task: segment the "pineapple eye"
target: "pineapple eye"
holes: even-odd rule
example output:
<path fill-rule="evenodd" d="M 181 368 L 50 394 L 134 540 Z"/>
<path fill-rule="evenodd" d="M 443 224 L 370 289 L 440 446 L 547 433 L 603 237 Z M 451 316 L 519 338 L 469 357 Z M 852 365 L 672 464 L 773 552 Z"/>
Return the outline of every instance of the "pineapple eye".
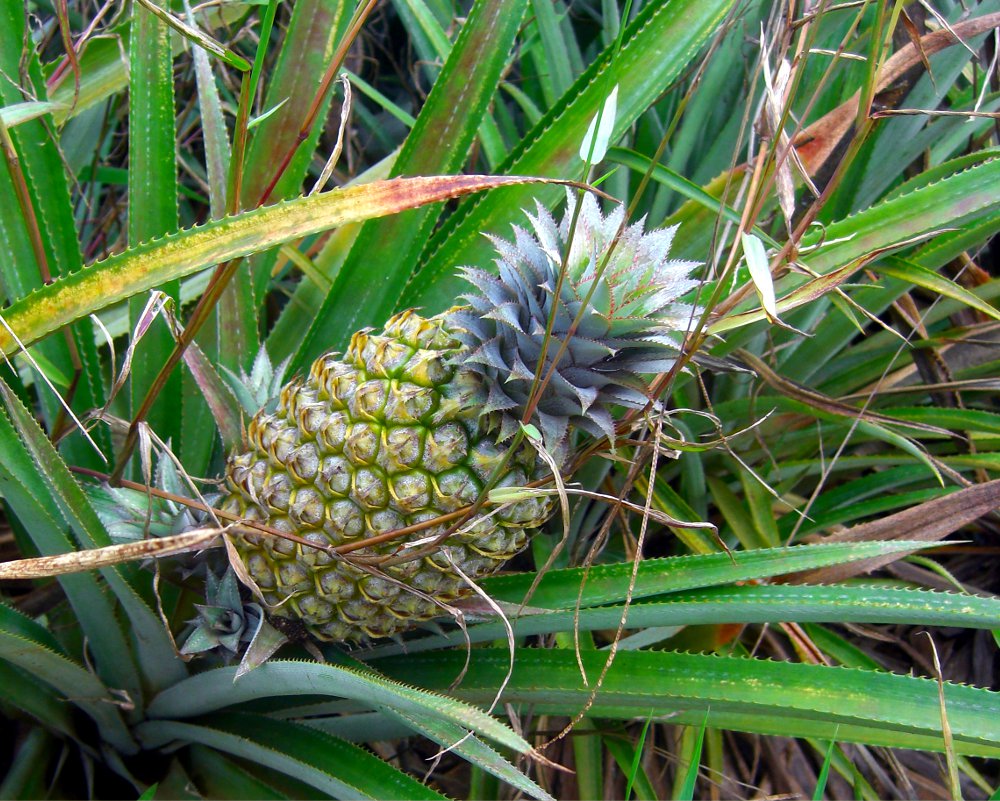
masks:
<path fill-rule="evenodd" d="M 347 435 L 350 418 L 346 412 L 334 411 L 328 414 L 324 423 L 319 431 L 318 442 L 328 452 L 341 452 Z"/>
<path fill-rule="evenodd" d="M 380 441 L 380 431 L 379 426 L 369 423 L 356 423 L 351 427 L 344 446 L 345 455 L 355 464 L 374 464 L 378 453 Z"/>
<path fill-rule="evenodd" d="M 333 503 L 326 509 L 326 518 L 323 525 L 324 532 L 330 537 L 332 542 L 339 544 L 345 540 L 355 538 L 361 535 L 365 530 L 363 514 L 353 501 L 345 499 Z"/>
<path fill-rule="evenodd" d="M 381 509 L 388 503 L 389 498 L 385 479 L 376 468 L 362 468 L 356 471 L 352 484 L 352 495 L 363 508 L 374 511 Z"/>
<path fill-rule="evenodd" d="M 351 471 L 350 464 L 344 456 L 332 456 L 323 459 L 317 484 L 321 491 L 326 491 L 329 495 L 342 496 L 346 495 L 349 489 Z"/>

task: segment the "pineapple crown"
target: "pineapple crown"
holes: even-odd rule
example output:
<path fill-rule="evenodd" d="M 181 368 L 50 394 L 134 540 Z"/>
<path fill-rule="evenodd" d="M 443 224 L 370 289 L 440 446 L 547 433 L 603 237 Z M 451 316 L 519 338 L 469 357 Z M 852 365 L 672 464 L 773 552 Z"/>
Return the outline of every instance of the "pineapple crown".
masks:
<path fill-rule="evenodd" d="M 563 449 L 569 428 L 579 428 L 595 436 L 613 436 L 612 404 L 641 409 L 649 402 L 646 383 L 639 376 L 670 370 L 697 309 L 677 300 L 698 284 L 688 276 L 697 263 L 667 258 L 677 226 L 645 232 L 643 219 L 622 229 L 625 211 L 621 204 L 605 217 L 592 194 L 584 195 L 571 237 L 577 198 L 567 190 L 567 209 L 560 224 L 537 202 L 535 215 L 526 212 L 533 231 L 514 225 L 514 243 L 490 236 L 498 254 L 498 276 L 472 267 L 461 268 L 463 276 L 478 290 L 462 296 L 469 306 L 454 311 L 452 318 L 462 330 L 455 335 L 468 348 L 462 366 L 481 376 L 489 390 L 482 414 L 499 413 L 500 441 L 514 434 L 529 402 L 537 368 L 544 361 L 540 376 L 552 375 L 531 419 L 539 425 L 548 449 Z M 548 321 L 554 315 L 550 341 L 545 345 Z"/>

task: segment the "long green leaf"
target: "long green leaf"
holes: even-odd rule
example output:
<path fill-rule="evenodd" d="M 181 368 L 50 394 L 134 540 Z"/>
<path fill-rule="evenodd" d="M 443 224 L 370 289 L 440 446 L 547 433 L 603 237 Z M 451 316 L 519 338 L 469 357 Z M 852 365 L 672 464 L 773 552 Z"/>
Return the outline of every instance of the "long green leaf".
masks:
<path fill-rule="evenodd" d="M 624 719 L 665 716 L 671 724 L 701 724 L 707 718 L 707 726 L 785 736 L 836 737 L 839 741 L 938 751 L 944 750 L 937 682 L 929 679 L 871 671 L 708 655 L 661 652 L 628 651 L 618 653 L 597 692 L 590 715 Z M 592 695 L 609 654 L 590 651 L 519 649 L 516 654 L 515 671 L 502 696 L 505 703 L 532 704 L 536 714 L 574 715 Z M 961 685 L 944 684 L 945 706 L 957 754 L 1000 757 L 1000 734 L 995 723 L 1000 711 L 1000 693 Z M 451 651 L 427 655 L 417 654 L 380 661 L 380 667 L 422 686 L 444 688 L 459 676 L 465 663 L 465 653 Z M 477 703 L 488 703 L 504 681 L 509 659 L 506 649 L 473 649 L 470 667 L 454 694 Z M 583 685 L 578 658 L 587 672 L 588 686 Z"/>
<path fill-rule="evenodd" d="M 895 588 L 856 586 L 751 585 L 679 592 L 661 598 L 634 603 L 628 609 L 627 626 L 632 629 L 694 625 L 798 622 L 863 623 L 887 623 L 992 629 L 1000 617 L 1000 601 L 994 598 Z M 553 612 L 539 612 L 533 608 L 515 619 L 515 610 L 508 610 L 516 637 L 563 632 L 614 629 L 622 619 L 625 609 L 621 604 Z M 404 644 L 383 646 L 373 649 L 372 658 L 398 653 L 417 653 L 437 648 L 504 639 L 506 627 L 501 621 L 468 626 L 467 632 L 452 632 L 408 641 Z M 621 595 L 625 595 L 628 586 L 623 583 Z"/>
<path fill-rule="evenodd" d="M 812 281 L 825 293 L 823 279 L 862 261 L 870 255 L 946 228 L 967 226 L 986 218 L 996 218 L 1000 203 L 996 188 L 1000 183 L 1000 158 L 995 157 L 964 171 L 879 204 L 827 227 L 822 235 L 826 243 L 799 258 L 822 277 Z M 786 296 L 777 303 L 781 312 L 814 300 L 817 295 L 808 291 L 807 282 L 801 275 L 791 274 L 781 283 Z M 722 333 L 767 318 L 762 308 L 727 316 L 713 323 L 709 329 L 712 333 Z M 850 272 L 845 272 L 837 283 L 849 279 Z M 727 345 L 737 344 L 732 340 Z"/>
<path fill-rule="evenodd" d="M 173 77 L 173 58 L 170 26 L 139 2 L 133 2 L 129 43 L 128 212 L 127 230 L 129 245 L 152 240 L 176 229 L 178 224 L 178 192 Z M 137 409 L 174 347 L 173 336 L 163 320 L 151 324 L 137 349 L 137 358 L 133 360 L 129 384 L 132 408 Z M 179 373 L 175 372 L 147 416 L 147 421 L 164 441 L 177 437 L 183 409 L 176 408 L 182 399 Z M 146 298 L 137 297 L 129 300 L 130 327 L 136 327 L 146 304 Z M 175 279 L 161 284 L 160 289 L 179 302 L 179 282 Z"/>
<path fill-rule="evenodd" d="M 6 412 L 0 407 L 0 490 L 10 510 L 16 515 L 34 545 L 42 555 L 53 555 L 71 551 L 75 548 L 66 533 L 67 525 L 53 496 L 53 490 L 40 473 L 37 462 L 18 434 Z M 65 575 L 58 579 L 89 643 L 97 671 L 105 682 L 126 692 L 141 706 L 142 690 L 137 668 L 124 632 L 116 616 L 116 610 L 102 589 L 96 576 L 92 574 Z M 22 418 L 26 416 L 23 409 L 14 408 Z"/>
<path fill-rule="evenodd" d="M 523 754 L 531 750 L 527 742 L 503 724 L 463 703 L 386 679 L 373 673 L 335 665 L 292 661 L 272 661 L 250 672 L 234 682 L 236 668 L 219 668 L 193 676 L 161 692 L 150 704 L 148 715 L 154 718 L 188 717 L 259 698 L 291 696 L 306 694 L 322 694 L 351 699 L 364 703 L 388 706 L 418 715 L 431 715 L 458 724 Z"/>
<path fill-rule="evenodd" d="M 53 276 L 65 275 L 79 269 L 82 259 L 71 203 L 70 187 L 50 117 L 44 116 L 20 124 L 9 131 L 18 159 L 17 165 L 8 165 L 5 159 L 0 159 L 0 245 L 5 256 L 0 262 L 0 285 L 10 301 L 43 285 L 47 273 Z M 24 5 L 14 0 L 0 0 L 0 72 L 9 78 L 0 81 L 0 106 L 18 105 L 27 97 L 45 97 L 45 87 L 38 55 L 25 31 Z M 39 357 L 71 373 L 74 351 L 82 368 L 71 405 L 80 412 L 103 404 L 102 376 L 90 325 L 86 323 L 72 331 L 72 339 L 53 339 L 40 349 Z M 63 452 L 76 463 L 100 468 L 100 458 L 87 443 L 74 438 L 62 445 Z M 43 419 L 50 425 L 60 418 L 62 407 L 48 389 L 38 392 Z M 14 180 L 25 182 L 29 209 L 23 209 L 14 190 Z M 93 436 L 106 453 L 110 448 L 110 438 L 104 430 L 97 430 Z M 33 229 L 37 231 L 41 252 L 37 253 L 31 242 Z M 25 83 L 23 88 L 14 82 L 19 76 Z M 12 166 L 19 175 L 9 172 Z"/>
<path fill-rule="evenodd" d="M 647 4 L 625 32 L 620 52 L 610 45 L 523 140 L 499 170 L 539 175 L 572 176 L 579 168 L 578 151 L 588 126 L 616 80 L 619 84 L 618 109 L 612 141 L 616 141 L 683 72 L 734 5 L 733 0 L 674 0 Z M 559 193 L 532 190 L 508 191 L 486 203 L 466 204 L 435 236 L 423 254 L 424 266 L 402 294 L 401 305 L 423 307 L 436 311 L 448 307 L 463 290 L 462 282 L 453 275 L 458 265 L 490 266 L 493 252 L 481 233 L 503 234 L 506 224 L 522 221 L 520 208 L 534 209 L 534 199 L 553 205 Z M 395 300 L 389 307 L 370 310 L 373 318 L 384 319 L 396 304 Z M 614 80 L 608 80 L 609 70 L 613 70 Z"/>
<path fill-rule="evenodd" d="M 137 726 L 137 734 L 147 748 L 156 748 L 177 740 L 204 744 L 216 750 L 231 754 L 289 775 L 318 789 L 334 798 L 355 799 L 443 799 L 441 795 L 361 748 L 304 725 L 253 714 L 228 713 L 215 715 L 199 722 L 150 721 Z"/>
<path fill-rule="evenodd" d="M 525 0 L 499 0 L 475 4 L 393 167 L 392 176 L 445 174 L 459 171 L 486 113 L 517 34 L 526 4 Z M 344 341 L 356 329 L 386 319 L 372 316 L 371 311 L 389 308 L 398 300 L 400 289 L 412 272 L 441 209 L 436 204 L 365 224 L 291 365 L 293 370 L 330 347 Z M 378 274 L 374 276 L 372 266 L 377 265 Z"/>
<path fill-rule="evenodd" d="M 824 544 L 703 555 L 644 560 L 640 564 L 631 596 L 636 599 L 666 593 L 788 574 L 811 568 L 807 564 L 834 565 L 865 559 L 878 554 L 901 553 L 927 547 L 922 543 L 898 541 L 889 543 Z M 536 590 L 527 602 L 529 606 L 552 609 L 574 609 L 579 599 L 582 606 L 593 606 L 622 600 L 633 569 L 630 563 L 593 566 L 589 571 L 582 568 L 551 570 L 543 576 Z M 488 578 L 481 584 L 493 598 L 511 603 L 521 603 L 534 580 L 532 573 Z"/>
<path fill-rule="evenodd" d="M 135 753 L 137 748 L 122 719 L 118 705 L 121 699 L 114 699 L 106 688 L 94 674 L 54 650 L 48 632 L 6 605 L 0 604 L 0 658 L 28 672 L 38 680 L 53 687 L 92 718 L 98 726 L 104 739 L 124 753 Z"/>
<path fill-rule="evenodd" d="M 874 272 L 902 280 L 935 293 L 957 300 L 995 319 L 1000 319 L 1000 310 L 982 300 L 976 295 L 937 273 L 911 261 L 896 257 L 890 257 L 873 264 Z"/>
<path fill-rule="evenodd" d="M 54 505 L 69 524 L 81 545 L 88 549 L 111 544 L 109 536 L 86 495 L 76 482 L 58 453 L 27 411 L 4 383 L 0 381 L 4 402 L 18 432 L 44 479 Z M 119 567 L 101 571 L 132 624 L 132 631 L 137 643 L 136 655 L 143 670 L 145 680 L 154 690 L 167 686 L 186 675 L 184 664 L 176 655 L 173 644 L 158 617 L 125 578 Z M 141 706 L 142 698 L 138 696 L 132 699 L 137 706 Z"/>
<path fill-rule="evenodd" d="M 73 738 L 77 735 L 70 711 L 64 701 L 50 686 L 40 684 L 33 675 L 7 662 L 0 662 L 0 701 L 33 717 L 49 730 Z"/>
<path fill-rule="evenodd" d="M 236 760 L 212 748 L 193 743 L 188 749 L 189 770 L 203 798 L 238 801 L 272 801 L 291 797 L 281 793 L 261 780 L 250 774 L 244 766 L 238 764 Z"/>
<path fill-rule="evenodd" d="M 327 64 L 344 30 L 356 3 L 349 0 L 302 0 L 294 4 L 290 20 L 274 65 L 263 76 L 267 82 L 262 112 L 280 105 L 276 112 L 254 127 L 247 155 L 242 197 L 243 208 L 254 208 L 273 177 L 278 160 L 297 142 L 301 126 L 323 78 Z M 273 199 L 285 199 L 300 193 L 303 179 L 324 127 L 317 123 L 299 146 L 291 162 L 272 193 Z M 317 120 L 326 120 L 333 95 L 332 90 L 323 98 Z"/>
<path fill-rule="evenodd" d="M 471 175 L 397 179 L 327 192 L 245 212 L 136 246 L 53 283 L 12 304 L 3 314 L 7 323 L 25 344 L 30 344 L 59 327 L 146 290 L 229 259 L 240 257 L 292 240 L 344 224 L 392 214 L 422 205 L 496 187 L 545 180 L 511 176 L 492 177 Z M 9 356 L 18 348 L 10 334 L 0 329 L 0 350 Z"/>
<path fill-rule="evenodd" d="M 474 735 L 469 734 L 462 726 L 436 717 L 405 712 L 387 706 L 380 709 L 389 717 L 402 721 L 413 731 L 417 731 L 451 752 L 457 753 L 472 764 L 497 777 L 528 796 L 545 801 L 555 801 L 549 794 L 497 752 Z"/>

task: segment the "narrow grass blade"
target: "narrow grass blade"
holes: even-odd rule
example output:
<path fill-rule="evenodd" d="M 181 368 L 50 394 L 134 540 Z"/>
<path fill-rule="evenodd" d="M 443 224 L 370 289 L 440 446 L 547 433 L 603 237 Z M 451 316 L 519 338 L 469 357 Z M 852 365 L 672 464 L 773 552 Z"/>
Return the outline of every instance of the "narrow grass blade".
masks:
<path fill-rule="evenodd" d="M 682 774 L 683 780 L 675 797 L 680 801 L 691 801 L 694 797 L 694 793 L 701 763 L 701 757 L 705 736 L 707 720 L 707 714 L 698 729 L 688 728 L 685 733 L 691 741 L 690 743 L 689 756 L 688 762 Z"/>

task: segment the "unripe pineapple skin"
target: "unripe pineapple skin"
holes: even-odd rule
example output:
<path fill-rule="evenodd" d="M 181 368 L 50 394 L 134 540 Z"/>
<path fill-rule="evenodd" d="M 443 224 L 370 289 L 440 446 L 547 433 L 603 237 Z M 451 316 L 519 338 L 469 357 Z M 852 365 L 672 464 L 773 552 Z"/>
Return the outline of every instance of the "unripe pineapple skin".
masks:
<path fill-rule="evenodd" d="M 466 350 L 457 338 L 450 312 L 427 319 L 409 310 L 390 319 L 381 335 L 357 332 L 343 360 L 331 353 L 317 359 L 306 379 L 285 385 L 276 412 L 259 411 L 247 428 L 247 451 L 231 456 L 227 469 L 228 494 L 222 509 L 320 544 L 338 546 L 427 521 L 474 503 L 507 449 L 487 429 L 490 417 L 481 415 L 486 393 L 479 376 L 461 367 Z M 388 636 L 446 612 L 444 605 L 470 593 L 468 580 L 491 573 L 526 546 L 528 535 L 553 513 L 552 500 L 531 497 L 464 527 L 427 556 L 369 571 L 324 552 L 273 535 L 246 533 L 235 538 L 236 550 L 274 615 L 300 620 L 308 632 L 323 641 L 358 640 Z M 523 446 L 511 459 L 497 486 L 520 486 L 544 474 L 533 450 Z M 352 558 L 405 554 L 409 543 L 426 543 L 448 527 L 440 522 L 413 535 L 353 551 Z"/>

